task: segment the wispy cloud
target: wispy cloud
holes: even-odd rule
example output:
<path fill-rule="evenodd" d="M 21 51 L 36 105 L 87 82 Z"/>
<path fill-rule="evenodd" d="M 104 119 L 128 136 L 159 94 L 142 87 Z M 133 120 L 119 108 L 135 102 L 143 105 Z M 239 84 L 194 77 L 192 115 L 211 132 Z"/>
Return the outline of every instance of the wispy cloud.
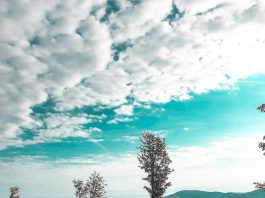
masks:
<path fill-rule="evenodd" d="M 139 139 L 139 137 L 137 136 L 122 136 L 122 137 L 111 140 L 115 142 L 117 141 L 118 142 L 122 141 L 122 142 L 137 143 L 137 142 Z"/>
<path fill-rule="evenodd" d="M 136 119 L 125 117 L 119 117 L 115 118 L 106 122 L 109 124 L 117 124 L 121 122 L 131 122 L 135 120 Z"/>

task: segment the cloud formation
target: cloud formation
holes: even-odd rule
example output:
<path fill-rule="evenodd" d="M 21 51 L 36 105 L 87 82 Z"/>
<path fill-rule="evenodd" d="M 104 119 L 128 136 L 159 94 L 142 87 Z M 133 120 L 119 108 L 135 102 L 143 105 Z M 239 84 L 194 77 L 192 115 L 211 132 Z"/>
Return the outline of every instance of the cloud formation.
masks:
<path fill-rule="evenodd" d="M 32 1 L 2 0 L 0 11 L 0 24 L 2 28 L 0 35 L 0 67 L 1 79 L 0 98 L 2 108 L 0 114 L 0 143 L 3 147 L 21 140 L 17 139 L 22 132 L 21 127 L 33 128 L 40 123 L 31 116 L 33 107 L 52 98 L 56 103 L 55 108 L 64 117 L 64 112 L 70 110 L 87 106 L 101 105 L 107 107 L 115 107 L 117 114 L 129 115 L 133 113 L 132 109 L 128 109 L 130 101 L 153 103 L 165 103 L 171 100 L 185 100 L 190 98 L 190 93 L 202 93 L 215 89 L 226 89 L 237 80 L 258 73 L 265 73 L 263 53 L 264 49 L 264 32 L 265 6 L 263 1 L 255 0 L 234 1 L 216 0 L 207 2 L 203 1 L 172 0 L 147 0 L 138 2 L 122 0 L 113 1 L 99 0 L 90 1 L 78 0 L 66 2 L 61 0 L 47 0 L 40 2 Z M 57 116 L 58 120 L 64 119 Z"/>

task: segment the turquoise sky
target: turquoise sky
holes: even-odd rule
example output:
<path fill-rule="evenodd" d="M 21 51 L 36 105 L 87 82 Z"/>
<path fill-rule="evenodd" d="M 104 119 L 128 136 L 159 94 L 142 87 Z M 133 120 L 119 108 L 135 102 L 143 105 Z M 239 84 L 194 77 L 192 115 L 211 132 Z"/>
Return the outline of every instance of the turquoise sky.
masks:
<path fill-rule="evenodd" d="M 135 113 L 131 117 L 132 121 L 128 122 L 120 122 L 116 124 L 107 124 L 115 115 L 112 109 L 94 110 L 99 107 L 86 107 L 81 109 L 77 109 L 71 112 L 72 116 L 80 112 L 88 114 L 92 113 L 98 115 L 106 115 L 109 117 L 97 123 L 83 124 L 84 129 L 88 129 L 91 127 L 96 127 L 102 130 L 101 132 L 92 132 L 91 138 L 101 140 L 98 142 L 90 142 L 90 138 L 74 137 L 65 138 L 57 142 L 42 143 L 23 146 L 22 148 L 16 147 L 10 147 L 0 151 L 1 158 L 10 158 L 20 156 L 40 156 L 48 160 L 68 159 L 74 157 L 103 154 L 120 155 L 126 153 L 137 153 L 137 148 L 138 138 L 144 130 L 150 130 L 167 139 L 168 146 L 191 146 L 196 145 L 200 146 L 209 144 L 215 140 L 227 137 L 239 136 L 245 134 L 259 132 L 264 130 L 264 116 L 255 109 L 262 103 L 265 96 L 264 90 L 265 80 L 265 75 L 257 75 L 239 81 L 228 90 L 217 90 L 199 95 L 192 95 L 192 99 L 183 101 L 172 101 L 165 104 L 151 105 L 149 109 L 139 107 L 135 109 Z M 33 115 L 39 114 L 43 117 L 48 114 L 54 113 L 52 101 L 33 107 Z M 32 140 L 39 133 L 33 129 L 24 129 L 22 136 L 23 140 Z"/>

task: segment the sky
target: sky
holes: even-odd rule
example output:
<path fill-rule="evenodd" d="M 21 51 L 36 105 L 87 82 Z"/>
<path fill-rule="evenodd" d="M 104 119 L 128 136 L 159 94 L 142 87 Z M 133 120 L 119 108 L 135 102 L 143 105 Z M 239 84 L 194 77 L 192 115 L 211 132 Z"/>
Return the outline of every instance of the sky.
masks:
<path fill-rule="evenodd" d="M 166 138 L 167 149 L 172 160 L 172 167 L 175 171 L 169 176 L 172 186 L 168 189 L 167 194 L 186 189 L 193 189 L 210 191 L 241 192 L 254 190 L 252 182 L 264 180 L 265 174 L 263 170 L 265 159 L 257 145 L 262 139 L 265 129 L 264 123 L 265 115 L 255 109 L 265 101 L 265 61 L 263 53 L 265 49 L 265 3 L 261 0 L 195 0 L 74 0 L 70 1 L 56 0 L 1 0 L 0 13 L 0 144 L 0 197 L 8 197 L 10 187 L 19 185 L 22 197 L 35 198 L 67 198 L 74 197 L 73 179 L 86 179 L 95 170 L 101 173 L 107 183 L 107 198 L 144 198 L 149 196 L 142 187 L 146 184 L 140 179 L 145 175 L 138 167 L 137 156 L 140 136 L 144 130 L 150 130 L 162 138 Z"/>

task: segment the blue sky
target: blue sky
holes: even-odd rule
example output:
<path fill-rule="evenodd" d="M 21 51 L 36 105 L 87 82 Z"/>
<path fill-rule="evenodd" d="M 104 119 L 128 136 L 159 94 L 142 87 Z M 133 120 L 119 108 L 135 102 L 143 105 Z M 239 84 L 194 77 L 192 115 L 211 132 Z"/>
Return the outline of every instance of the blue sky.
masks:
<path fill-rule="evenodd" d="M 173 161 L 172 165 L 175 171 L 170 178 L 172 185 L 167 193 L 172 193 L 184 189 L 192 189 L 220 191 L 246 191 L 253 190 L 252 181 L 262 181 L 265 176 L 262 172 L 265 161 L 256 145 L 264 134 L 264 115 L 255 109 L 264 102 L 265 69 L 264 54 L 264 37 L 265 3 L 258 0 L 231 1 L 219 0 L 208 1 L 166 0 L 102 0 L 88 1 L 78 0 L 66 2 L 61 0 L 28 1 L 4 0 L 0 10 L 0 26 L 4 28 L 0 33 L 0 102 L 1 106 L 0 119 L 0 179 L 0 196 L 7 197 L 9 186 L 20 185 L 23 197 L 34 198 L 69 198 L 75 196 L 71 181 L 75 179 L 86 179 L 90 173 L 96 170 L 102 173 L 108 184 L 107 193 L 110 198 L 132 197 L 137 198 L 147 197 L 141 178 L 144 174 L 138 169 L 137 154 L 138 138 L 144 130 L 150 130 L 162 137 L 166 137 L 168 151 Z"/>

